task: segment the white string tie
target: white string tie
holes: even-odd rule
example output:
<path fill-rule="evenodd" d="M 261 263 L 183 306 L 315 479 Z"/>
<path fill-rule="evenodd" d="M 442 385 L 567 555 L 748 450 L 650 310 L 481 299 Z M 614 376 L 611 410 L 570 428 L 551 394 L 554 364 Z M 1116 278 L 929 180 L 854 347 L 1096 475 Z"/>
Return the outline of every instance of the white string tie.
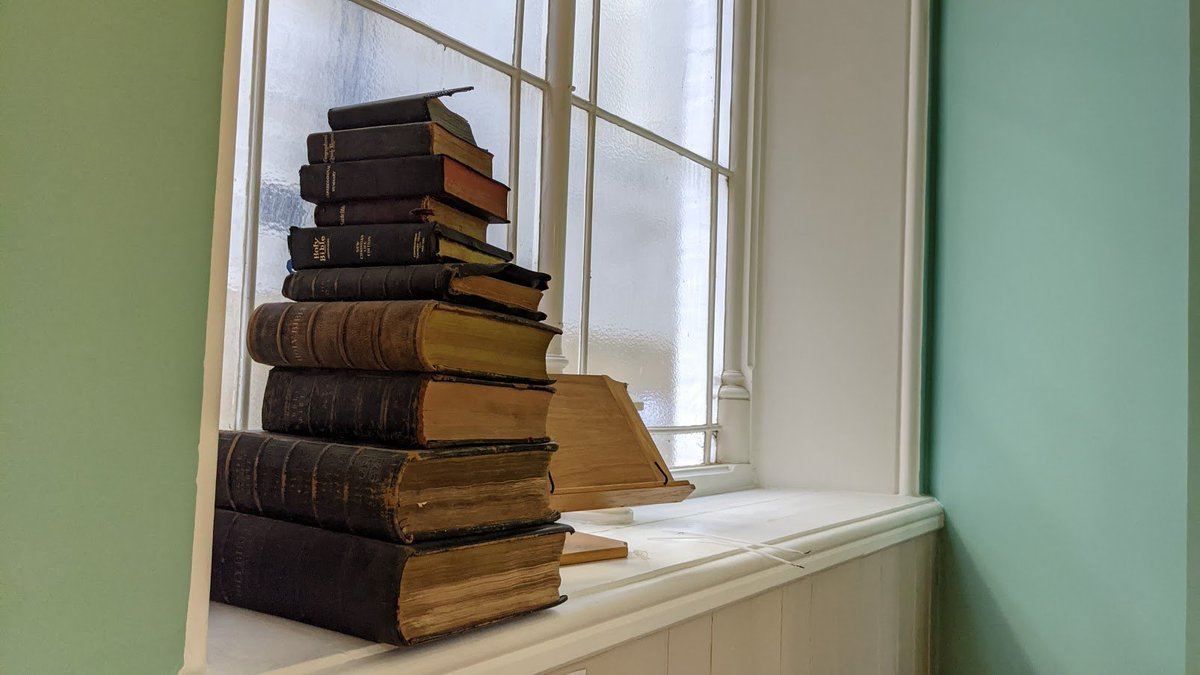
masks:
<path fill-rule="evenodd" d="M 677 540 L 684 539 L 704 541 L 733 548 L 740 549 L 746 552 L 764 557 L 780 563 L 801 569 L 805 569 L 803 565 L 770 552 L 772 550 L 793 554 L 808 555 L 812 551 L 799 551 L 781 546 L 762 542 L 755 542 L 717 535 L 684 531 L 668 531 L 669 536 L 648 537 L 652 540 Z"/>

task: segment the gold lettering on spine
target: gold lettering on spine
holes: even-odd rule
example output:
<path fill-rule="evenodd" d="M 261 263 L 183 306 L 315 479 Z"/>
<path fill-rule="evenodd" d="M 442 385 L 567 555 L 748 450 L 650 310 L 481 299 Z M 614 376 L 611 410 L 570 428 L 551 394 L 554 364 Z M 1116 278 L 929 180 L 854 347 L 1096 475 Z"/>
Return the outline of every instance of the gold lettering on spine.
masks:
<path fill-rule="evenodd" d="M 335 136 L 332 132 L 328 134 L 323 134 L 323 158 L 324 162 L 331 162 L 335 161 L 335 149 L 336 141 Z"/>
<path fill-rule="evenodd" d="M 412 253 L 414 261 L 418 262 L 422 260 L 424 254 L 426 241 L 423 232 L 418 231 L 413 235 L 412 248 Z"/>
<path fill-rule="evenodd" d="M 330 254 L 330 237 L 327 235 L 320 235 L 313 238 L 312 248 L 313 260 L 321 262 L 328 261 Z"/>
<path fill-rule="evenodd" d="M 372 237 L 367 234 L 361 234 L 358 238 L 355 244 L 355 250 L 360 260 L 365 260 L 371 258 L 372 248 Z"/>
<path fill-rule="evenodd" d="M 334 178 L 332 165 L 328 164 L 325 167 L 325 195 L 328 199 L 332 194 L 332 189 Z"/>
<path fill-rule="evenodd" d="M 283 324 L 280 337 L 284 344 L 277 343 L 277 348 L 281 359 L 285 365 L 291 365 L 304 364 L 304 346 L 301 342 L 301 332 L 306 333 L 306 320 L 304 306 L 297 304 L 292 304 L 285 309 L 281 318 Z"/>
<path fill-rule="evenodd" d="M 341 225 L 345 225 L 346 215 L 346 204 L 339 205 L 338 213 L 339 223 Z"/>

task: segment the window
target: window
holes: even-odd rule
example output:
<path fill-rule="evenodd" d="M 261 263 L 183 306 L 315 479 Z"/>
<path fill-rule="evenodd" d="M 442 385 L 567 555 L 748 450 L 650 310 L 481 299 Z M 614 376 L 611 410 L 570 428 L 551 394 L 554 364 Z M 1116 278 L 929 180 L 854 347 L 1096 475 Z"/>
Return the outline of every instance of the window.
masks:
<path fill-rule="evenodd" d="M 281 299 L 279 289 L 286 272 L 288 227 L 312 223 L 312 205 L 300 200 L 296 172 L 305 161 L 304 136 L 327 127 L 324 113 L 330 106 L 470 83 L 476 90 L 448 100 L 450 106 L 470 119 L 478 141 L 495 155 L 495 178 L 511 185 L 512 224 L 491 226 L 488 240 L 514 251 L 519 264 L 538 268 L 541 236 L 544 203 L 566 200 L 565 251 L 550 252 L 562 258 L 562 356 L 565 372 L 602 372 L 625 382 L 671 466 L 714 463 L 724 328 L 725 250 L 731 190 L 738 190 L 730 159 L 734 0 L 677 0 L 653 4 L 632 0 L 579 0 L 574 7 L 574 27 L 551 36 L 550 25 L 569 25 L 571 4 L 547 0 L 463 0 L 450 4 L 427 0 L 261 0 L 248 4 L 242 88 L 250 93 L 239 110 L 237 197 L 232 233 L 222 427 L 257 428 L 266 368 L 250 361 L 241 342 L 250 308 Z M 571 60 L 570 123 L 543 129 L 543 107 L 564 85 L 548 75 L 563 68 Z M 569 146 L 569 171 L 542 175 L 543 148 Z"/>

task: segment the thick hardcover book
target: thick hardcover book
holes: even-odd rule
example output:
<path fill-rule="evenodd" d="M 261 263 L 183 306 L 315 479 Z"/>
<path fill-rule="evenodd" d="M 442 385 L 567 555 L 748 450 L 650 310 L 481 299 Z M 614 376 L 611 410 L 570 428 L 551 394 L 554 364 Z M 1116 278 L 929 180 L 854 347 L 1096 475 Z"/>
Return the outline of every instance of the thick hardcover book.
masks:
<path fill-rule="evenodd" d="M 317 204 L 314 210 L 314 221 L 317 226 L 329 226 L 392 223 L 438 223 L 478 240 L 486 240 L 489 221 L 466 213 L 429 197 L 364 200 L 345 202 L 329 202 Z"/>
<path fill-rule="evenodd" d="M 316 204 L 314 211 L 314 221 L 317 226 L 325 226 L 394 223 L 439 223 L 475 239 L 486 240 L 488 222 L 507 222 L 493 218 L 489 220 L 472 215 L 438 201 L 431 197 L 420 197 L 362 200 L 343 202 L 328 202 Z"/>
<path fill-rule="evenodd" d="M 553 388 L 543 385 L 477 380 L 441 375 L 394 373 L 367 371 L 275 368 L 268 375 L 262 406 L 262 425 L 266 430 L 280 433 L 355 441 L 397 447 L 431 447 L 480 444 L 549 441 L 546 425 Z"/>
<path fill-rule="evenodd" d="M 339 444 L 316 439 L 260 432 L 220 431 L 217 458 L 216 507 L 402 543 L 454 536 L 461 536 L 547 523 L 556 520 L 559 514 L 549 507 L 550 485 L 547 472 L 554 443 L 497 445 L 441 449 L 397 449 Z"/>
<path fill-rule="evenodd" d="M 210 599 L 380 642 L 406 646 L 560 604 L 566 598 L 559 594 L 559 561 L 569 526 L 556 524 L 480 536 L 435 540 L 410 546 L 226 510 L 217 508 L 214 520 Z"/>
<path fill-rule="evenodd" d="M 266 303 L 256 308 L 248 321 L 247 340 L 249 355 L 257 362 L 275 366 L 442 373 L 480 377 L 549 382 L 544 354 L 552 338 L 561 331 L 550 326 L 514 316 L 432 300 L 403 301 L 297 302 Z"/>
<path fill-rule="evenodd" d="M 511 314 L 536 321 L 544 320 L 545 315 L 537 310 L 550 278 L 547 274 L 531 271 L 513 264 L 454 264 L 318 269 L 301 270 L 289 274 L 284 280 L 282 290 L 284 297 L 297 301 L 341 301 L 437 299 Z"/>
<path fill-rule="evenodd" d="M 371 127 L 310 134 L 307 138 L 308 159 L 310 164 L 425 155 L 446 155 L 487 176 L 492 176 L 493 166 L 492 154 L 457 137 L 438 124 L 430 122 Z"/>
<path fill-rule="evenodd" d="M 448 109 L 439 98 L 474 89 L 469 86 L 423 93 L 332 108 L 328 110 L 327 117 L 331 129 L 338 130 L 366 127 L 424 122 L 436 122 L 457 136 L 471 143 L 475 142 L 469 122 L 462 116 Z"/>
<path fill-rule="evenodd" d="M 292 268 L 299 269 L 426 264 L 445 262 L 460 262 L 494 264 L 508 262 L 513 258 L 511 253 L 436 223 L 383 224 L 323 227 L 292 227 L 289 233 L 288 242 Z"/>
<path fill-rule="evenodd" d="M 509 187 L 445 155 L 419 156 L 351 161 L 303 165 L 300 170 L 300 189 L 303 200 L 316 203 L 368 199 L 430 196 L 481 218 L 507 220 Z"/>

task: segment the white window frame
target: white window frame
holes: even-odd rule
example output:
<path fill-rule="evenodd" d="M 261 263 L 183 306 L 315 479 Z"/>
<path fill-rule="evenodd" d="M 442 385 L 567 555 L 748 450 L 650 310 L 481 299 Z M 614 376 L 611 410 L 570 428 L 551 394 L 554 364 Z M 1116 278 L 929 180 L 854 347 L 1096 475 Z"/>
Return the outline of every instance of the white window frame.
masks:
<path fill-rule="evenodd" d="M 512 63 L 488 54 L 376 0 L 345 0 L 405 27 L 510 78 L 509 172 L 510 204 L 520 203 L 521 87 L 526 83 L 542 91 L 541 173 L 537 267 L 563 280 L 566 249 L 567 189 L 572 109 L 577 107 L 587 115 L 587 174 L 581 307 L 580 368 L 586 373 L 592 195 L 596 119 L 603 120 L 690 160 L 710 173 L 710 228 L 707 358 L 708 377 L 715 375 L 715 330 L 724 331 L 723 368 L 717 402 L 707 395 L 705 425 L 649 428 L 654 433 L 705 433 L 705 465 L 675 470 L 683 477 L 719 476 L 711 480 L 734 487 L 752 485 L 748 431 L 753 300 L 749 272 L 754 267 L 747 254 L 754 251 L 752 217 L 749 129 L 753 126 L 751 73 L 757 30 L 756 0 L 717 0 L 712 157 L 708 158 L 596 105 L 601 0 L 592 3 L 589 97 L 575 95 L 572 90 L 576 0 L 548 0 L 544 78 L 522 69 L 525 0 L 516 0 Z M 269 0 L 246 0 L 246 26 L 251 32 L 248 95 L 242 106 L 248 142 L 244 168 L 246 190 L 241 297 L 229 301 L 240 302 L 238 335 L 244 335 L 255 300 L 258 237 L 259 200 Z M 734 22 L 728 167 L 719 163 L 722 72 L 722 25 L 725 3 L 733 3 Z M 716 289 L 717 237 L 717 184 L 721 177 L 729 179 L 725 289 Z M 243 347 L 238 354 L 235 426 L 243 429 L 250 417 L 251 360 Z M 563 284 L 552 284 L 542 305 L 550 324 L 563 326 Z M 551 372 L 562 372 L 567 361 L 556 338 L 547 356 Z M 508 249 L 515 251 L 521 224 L 515 207 L 507 234 Z M 716 292 L 725 292 L 725 326 L 715 326 Z M 717 452 L 713 436 L 719 431 L 721 443 Z M 719 420 L 712 409 L 717 403 Z"/>

